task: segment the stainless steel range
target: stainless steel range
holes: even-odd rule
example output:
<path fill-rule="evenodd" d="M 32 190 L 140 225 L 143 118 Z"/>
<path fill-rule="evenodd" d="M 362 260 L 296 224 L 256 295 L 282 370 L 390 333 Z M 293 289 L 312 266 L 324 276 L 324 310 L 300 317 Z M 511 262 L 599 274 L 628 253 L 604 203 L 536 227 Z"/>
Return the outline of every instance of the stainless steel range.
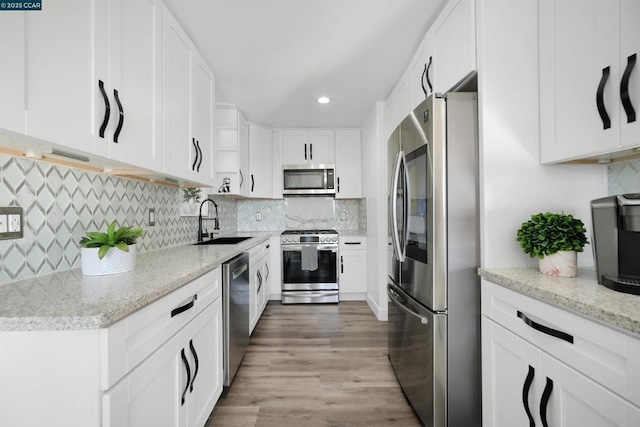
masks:
<path fill-rule="evenodd" d="M 334 230 L 286 230 L 281 235 L 282 265 L 282 287 L 281 300 L 282 304 L 305 303 L 339 303 L 339 297 L 338 264 L 339 260 L 338 251 L 338 232 Z"/>

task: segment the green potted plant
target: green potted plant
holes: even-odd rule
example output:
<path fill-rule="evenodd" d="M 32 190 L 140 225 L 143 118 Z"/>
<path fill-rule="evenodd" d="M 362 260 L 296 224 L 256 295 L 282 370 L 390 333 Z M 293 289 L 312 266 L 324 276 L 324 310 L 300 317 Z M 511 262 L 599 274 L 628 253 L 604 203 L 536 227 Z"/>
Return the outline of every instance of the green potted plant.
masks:
<path fill-rule="evenodd" d="M 200 202 L 202 195 L 202 188 L 182 188 L 182 198 L 183 200 L 180 204 L 180 216 L 198 216 L 200 204 Z M 203 214 L 206 216 L 208 212 L 207 209 L 207 205 L 205 205 Z"/>
<path fill-rule="evenodd" d="M 584 247 L 588 242 L 585 234 L 586 230 L 583 222 L 569 214 L 548 212 L 532 215 L 530 220 L 523 223 L 521 227 L 517 232 L 517 240 L 520 244 L 524 252 L 532 258 L 538 258 L 540 272 L 547 275 L 565 277 L 577 277 L 577 252 L 582 252 Z"/>
<path fill-rule="evenodd" d="M 134 270 L 137 252 L 135 244 L 137 239 L 145 234 L 141 228 L 134 228 L 128 226 L 117 228 L 116 223 L 114 220 L 108 227 L 106 232 L 87 232 L 87 235 L 80 240 L 81 252 L 81 266 L 83 275 L 103 275 L 120 273 Z"/>

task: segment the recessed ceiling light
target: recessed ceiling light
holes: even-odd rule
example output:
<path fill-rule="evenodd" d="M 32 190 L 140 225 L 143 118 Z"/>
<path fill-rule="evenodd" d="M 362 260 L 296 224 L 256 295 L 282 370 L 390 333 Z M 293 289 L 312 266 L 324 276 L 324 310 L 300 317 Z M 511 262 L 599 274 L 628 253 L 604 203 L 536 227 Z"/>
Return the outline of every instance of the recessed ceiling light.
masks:
<path fill-rule="evenodd" d="M 322 104 L 326 104 L 330 102 L 330 99 L 327 97 L 323 96 L 317 99 L 318 104 L 319 103 Z"/>

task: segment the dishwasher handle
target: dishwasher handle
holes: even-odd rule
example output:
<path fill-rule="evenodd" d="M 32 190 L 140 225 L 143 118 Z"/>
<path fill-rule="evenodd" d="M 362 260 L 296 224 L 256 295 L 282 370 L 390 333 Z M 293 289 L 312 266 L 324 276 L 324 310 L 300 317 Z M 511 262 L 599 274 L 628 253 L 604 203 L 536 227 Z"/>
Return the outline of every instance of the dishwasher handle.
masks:
<path fill-rule="evenodd" d="M 232 279 L 234 280 L 238 278 L 240 276 L 247 270 L 248 266 L 248 264 L 244 264 L 240 266 L 240 267 L 233 271 L 232 275 Z"/>
<path fill-rule="evenodd" d="M 420 320 L 421 324 L 425 325 L 429 323 L 428 318 L 408 308 L 396 298 L 396 294 L 391 288 L 387 288 L 387 293 L 390 299 L 400 308 L 406 313 L 418 318 Z"/>

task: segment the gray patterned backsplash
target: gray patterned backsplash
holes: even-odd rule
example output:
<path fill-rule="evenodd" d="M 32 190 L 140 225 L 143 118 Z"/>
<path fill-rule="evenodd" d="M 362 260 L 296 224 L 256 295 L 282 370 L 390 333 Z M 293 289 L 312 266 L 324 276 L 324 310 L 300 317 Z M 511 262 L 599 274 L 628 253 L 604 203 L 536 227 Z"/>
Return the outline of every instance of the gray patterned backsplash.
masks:
<path fill-rule="evenodd" d="M 629 193 L 640 193 L 640 160 L 632 160 L 624 162 L 610 164 L 607 171 L 608 191 L 608 195 L 613 195 Z"/>
<path fill-rule="evenodd" d="M 48 163 L 0 154 L 0 206 L 18 206 L 24 209 L 24 238 L 0 241 L 0 284 L 79 267 L 79 240 L 88 231 L 103 230 L 115 219 L 119 226 L 126 225 L 145 228 L 146 235 L 137 241 L 138 250 L 143 252 L 195 242 L 198 224 L 197 216 L 180 216 L 181 189 L 55 165 Z M 300 228 L 313 225 L 324 228 L 335 228 L 339 230 L 355 230 L 366 227 L 366 211 L 364 201 L 323 199 L 306 202 L 283 200 L 240 200 L 211 194 L 218 207 L 221 234 L 239 231 L 278 231 L 290 227 Z M 155 208 L 156 226 L 147 226 L 149 208 Z M 204 221 L 204 227 L 212 231 L 212 222 Z M 262 221 L 256 221 L 256 212 L 261 212 Z M 213 215 L 213 206 L 209 204 L 209 217 Z M 343 211 L 345 220 L 339 220 Z"/>

